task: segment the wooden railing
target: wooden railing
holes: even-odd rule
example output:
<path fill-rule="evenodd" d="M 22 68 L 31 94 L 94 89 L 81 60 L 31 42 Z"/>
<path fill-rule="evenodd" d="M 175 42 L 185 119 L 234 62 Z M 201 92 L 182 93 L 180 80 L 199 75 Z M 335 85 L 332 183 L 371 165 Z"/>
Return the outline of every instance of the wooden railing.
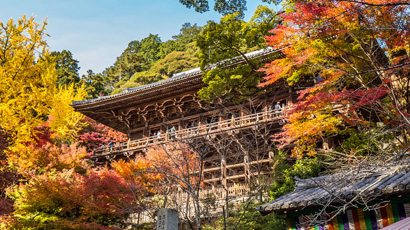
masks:
<path fill-rule="evenodd" d="M 213 199 L 217 201 L 220 200 L 225 200 L 227 195 L 231 198 L 247 196 L 250 191 L 248 186 L 244 184 L 235 184 L 230 186 L 228 186 L 225 191 L 225 189 L 220 187 L 209 189 L 202 189 L 200 190 L 198 195 L 200 200 L 209 199 Z M 173 198 L 182 203 L 186 201 L 187 199 L 188 194 L 186 192 L 182 191 L 178 191 L 171 194 L 169 195 Z"/>
<path fill-rule="evenodd" d="M 183 129 L 173 132 L 168 132 L 164 134 L 147 137 L 131 141 L 119 143 L 114 146 L 110 147 L 98 148 L 94 150 L 94 153 L 98 155 L 103 155 L 128 151 L 131 151 L 146 148 L 153 145 L 168 143 L 169 141 L 192 138 L 214 134 L 230 130 L 244 128 L 264 123 L 271 122 L 276 120 L 280 121 L 282 118 L 283 110 L 270 110 L 272 111 L 267 111 L 243 116 L 211 123 L 199 125 L 194 127 Z"/>

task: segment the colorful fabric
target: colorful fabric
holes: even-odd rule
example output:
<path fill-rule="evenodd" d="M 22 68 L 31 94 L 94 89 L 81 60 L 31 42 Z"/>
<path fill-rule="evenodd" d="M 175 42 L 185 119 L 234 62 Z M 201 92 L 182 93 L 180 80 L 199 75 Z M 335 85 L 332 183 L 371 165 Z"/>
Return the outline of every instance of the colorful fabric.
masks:
<path fill-rule="evenodd" d="M 387 203 L 385 204 L 380 204 L 380 208 L 369 211 L 365 211 L 361 208 L 348 210 L 344 213 L 339 214 L 335 217 L 335 213 L 328 213 L 324 215 L 320 221 L 323 225 L 318 225 L 313 228 L 309 228 L 309 224 L 313 217 L 313 215 L 304 215 L 296 217 L 288 222 L 288 230 L 308 230 L 312 229 L 325 230 L 377 230 L 392 224 L 405 218 L 410 216 L 410 203 Z"/>

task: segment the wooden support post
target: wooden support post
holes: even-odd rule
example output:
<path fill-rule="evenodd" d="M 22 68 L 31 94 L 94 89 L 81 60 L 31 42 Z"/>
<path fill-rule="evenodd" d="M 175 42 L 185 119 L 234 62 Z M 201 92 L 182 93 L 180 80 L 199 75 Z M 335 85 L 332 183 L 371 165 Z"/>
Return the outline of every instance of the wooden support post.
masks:
<path fill-rule="evenodd" d="M 293 91 L 292 87 L 289 87 L 290 102 L 290 104 L 291 104 L 295 102 L 295 98 L 293 94 Z"/>
<path fill-rule="evenodd" d="M 200 163 L 202 164 L 201 176 L 202 182 L 204 179 L 204 174 L 205 166 L 204 162 Z"/>
<path fill-rule="evenodd" d="M 202 126 L 203 122 L 202 124 L 202 118 L 203 120 L 202 116 L 200 116 L 199 115 L 198 120 L 197 124 L 198 122 L 197 128 L 197 132 L 196 130 L 197 135 L 201 133 L 201 129 L 198 127 Z"/>
<path fill-rule="evenodd" d="M 248 184 L 250 183 L 250 175 L 251 177 L 250 172 L 249 161 L 249 157 L 248 153 L 245 153 L 244 160 L 244 169 L 245 179 L 245 183 Z"/>
<path fill-rule="evenodd" d="M 130 146 L 131 138 L 128 138 L 127 145 L 127 149 L 130 149 Z"/>
<path fill-rule="evenodd" d="M 242 120 L 243 116 L 244 117 L 245 114 L 242 109 L 240 112 L 240 119 L 239 126 L 242 126 L 243 121 Z"/>
<path fill-rule="evenodd" d="M 146 136 L 144 137 L 149 137 L 150 135 L 148 127 L 148 122 L 145 122 L 145 125 L 143 129 L 143 137 Z"/>
<path fill-rule="evenodd" d="M 198 126 L 200 126 L 204 123 L 202 123 L 202 119 L 203 119 L 201 115 L 199 116 L 197 122 L 198 120 Z"/>
<path fill-rule="evenodd" d="M 226 188 L 227 188 L 227 183 L 226 166 L 226 159 L 224 155 L 222 155 L 221 158 L 221 182 L 223 187 Z"/>
<path fill-rule="evenodd" d="M 263 109 L 263 120 L 268 120 L 268 104 L 266 103 L 266 99 L 263 104 L 264 104 Z"/>
<path fill-rule="evenodd" d="M 182 130 L 185 124 L 183 123 L 185 123 L 183 119 L 184 119 L 184 118 L 183 114 L 182 116 L 178 122 L 178 130 L 176 131 L 178 131 Z"/>

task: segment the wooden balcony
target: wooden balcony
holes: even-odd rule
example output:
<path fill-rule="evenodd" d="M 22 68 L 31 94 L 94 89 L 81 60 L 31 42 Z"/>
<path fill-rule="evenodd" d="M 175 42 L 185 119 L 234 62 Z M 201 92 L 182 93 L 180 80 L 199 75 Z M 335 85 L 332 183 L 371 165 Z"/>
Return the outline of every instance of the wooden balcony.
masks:
<path fill-rule="evenodd" d="M 94 157 L 99 157 L 104 156 L 121 154 L 127 152 L 140 151 L 154 145 L 165 144 L 171 141 L 202 137 L 209 137 L 215 134 L 226 132 L 232 130 L 243 129 L 258 125 L 276 122 L 281 123 L 283 111 L 281 110 L 270 110 L 272 111 L 267 111 L 243 116 L 211 123 L 199 125 L 194 127 L 178 130 L 174 132 L 168 132 L 164 134 L 147 137 L 131 141 L 119 143 L 112 147 L 98 148 L 94 150 Z"/>

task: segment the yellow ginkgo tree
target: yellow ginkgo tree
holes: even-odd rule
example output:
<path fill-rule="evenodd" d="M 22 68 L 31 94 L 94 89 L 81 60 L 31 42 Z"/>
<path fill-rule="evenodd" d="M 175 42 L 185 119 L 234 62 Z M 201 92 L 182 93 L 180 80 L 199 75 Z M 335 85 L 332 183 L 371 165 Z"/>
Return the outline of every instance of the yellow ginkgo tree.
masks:
<path fill-rule="evenodd" d="M 17 20 L 10 19 L 6 22 L 0 22 L 0 126 L 2 130 L 11 136 L 11 144 L 8 149 L 12 152 L 24 147 L 28 142 L 32 141 L 36 127 L 43 124 L 49 120 L 49 126 L 52 131 L 63 137 L 71 135 L 76 131 L 82 116 L 74 112 L 70 105 L 72 99 L 80 100 L 84 97 L 84 93 L 82 89 L 75 89 L 72 87 L 62 88 L 58 88 L 56 84 L 57 76 L 55 69 L 55 63 L 47 48 L 45 28 L 47 22 L 39 23 L 35 22 L 34 17 L 28 18 L 25 16 Z"/>

